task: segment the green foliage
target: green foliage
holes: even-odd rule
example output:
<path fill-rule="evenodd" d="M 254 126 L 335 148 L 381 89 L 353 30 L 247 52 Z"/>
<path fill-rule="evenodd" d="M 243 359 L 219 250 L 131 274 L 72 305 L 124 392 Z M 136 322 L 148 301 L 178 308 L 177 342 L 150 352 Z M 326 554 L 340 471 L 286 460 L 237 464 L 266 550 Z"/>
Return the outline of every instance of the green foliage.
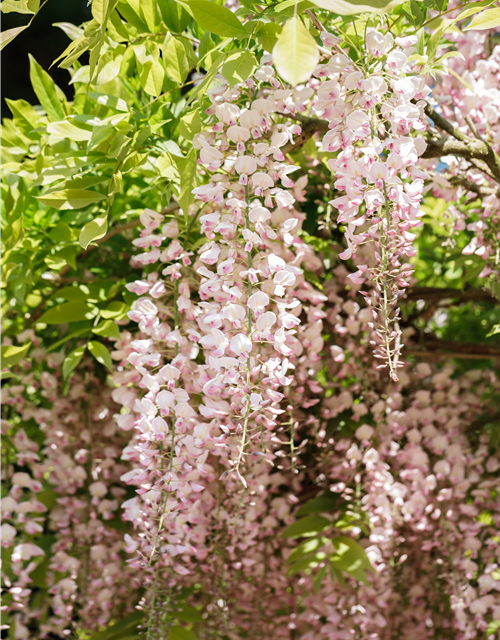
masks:
<path fill-rule="evenodd" d="M 312 514 L 294 521 L 282 534 L 283 537 L 297 538 L 306 537 L 304 541 L 298 544 L 292 551 L 285 562 L 289 565 L 288 576 L 303 572 L 308 575 L 315 572 L 313 583 L 317 592 L 328 571 L 332 579 L 337 581 L 342 585 L 345 580 L 344 574 L 367 584 L 366 571 L 374 571 L 364 549 L 354 538 L 337 533 L 351 530 L 355 527 L 362 530 L 367 535 L 369 530 L 362 513 L 355 513 L 335 494 L 329 491 L 307 502 L 299 508 L 296 515 Z M 336 513 L 337 517 L 331 520 L 317 513 Z M 332 527 L 327 535 L 326 530 Z"/>

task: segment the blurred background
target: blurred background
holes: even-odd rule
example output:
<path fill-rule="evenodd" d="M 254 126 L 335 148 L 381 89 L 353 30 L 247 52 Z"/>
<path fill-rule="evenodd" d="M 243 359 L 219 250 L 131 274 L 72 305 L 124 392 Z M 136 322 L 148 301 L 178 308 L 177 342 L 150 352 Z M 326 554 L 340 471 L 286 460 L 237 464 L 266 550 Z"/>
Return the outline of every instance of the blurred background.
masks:
<path fill-rule="evenodd" d="M 5 102 L 5 98 L 14 99 L 24 99 L 32 104 L 38 102 L 32 89 L 29 74 L 29 64 L 28 53 L 31 53 L 44 69 L 49 72 L 55 81 L 68 97 L 72 97 L 72 89 L 68 84 L 70 77 L 69 72 L 56 66 L 49 70 L 50 65 L 64 50 L 71 43 L 68 37 L 60 28 L 52 26 L 54 23 L 67 22 L 79 25 L 83 22 L 91 19 L 91 10 L 87 0 L 48 0 L 35 17 L 29 29 L 25 30 L 3 49 L 1 64 L 1 117 L 10 117 L 11 113 Z M 1 14 L 1 27 L 3 31 L 29 23 L 31 16 L 15 13 Z M 86 63 L 85 55 L 81 57 L 82 63 Z"/>

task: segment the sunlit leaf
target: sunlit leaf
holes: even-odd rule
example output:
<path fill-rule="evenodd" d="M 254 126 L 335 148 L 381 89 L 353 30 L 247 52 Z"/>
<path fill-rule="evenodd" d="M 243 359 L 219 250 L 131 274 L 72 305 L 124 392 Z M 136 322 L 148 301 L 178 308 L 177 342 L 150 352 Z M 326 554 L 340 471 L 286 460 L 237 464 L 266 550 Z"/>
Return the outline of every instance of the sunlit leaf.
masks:
<path fill-rule="evenodd" d="M 293 538 L 320 532 L 327 528 L 331 525 L 331 521 L 322 516 L 316 515 L 310 515 L 296 521 L 287 527 L 284 532 L 281 533 L 281 537 L 288 537 Z"/>
<path fill-rule="evenodd" d="M 30 77 L 33 88 L 42 106 L 50 117 L 54 120 L 59 121 L 64 119 L 64 114 L 61 103 L 61 100 L 57 92 L 55 83 L 50 76 L 39 64 L 31 54 L 29 54 L 30 68 Z"/>
<path fill-rule="evenodd" d="M 10 345 L 1 347 L 1 368 L 13 366 L 19 362 L 28 352 L 31 346 L 31 341 L 21 346 L 16 346 Z"/>
<path fill-rule="evenodd" d="M 47 311 L 43 313 L 37 321 L 38 323 L 53 324 L 59 324 L 75 322 L 93 318 L 97 313 L 96 307 L 84 302 L 67 302 L 53 307 Z"/>
<path fill-rule="evenodd" d="M 282 78 L 292 85 L 307 81 L 310 77 L 319 60 L 319 56 L 317 43 L 299 19 L 294 17 L 286 23 L 273 50 L 273 59 L 277 69 Z"/>
<path fill-rule="evenodd" d="M 390 12 L 393 8 L 403 3 L 406 0 L 311 0 L 315 5 L 319 7 L 340 15 L 351 15 L 361 13 L 376 13 L 378 14 Z"/>
<path fill-rule="evenodd" d="M 478 30 L 491 29 L 496 27 L 500 25 L 500 8 L 492 8 L 494 9 L 489 9 L 478 15 L 476 15 L 468 26 L 464 28 L 464 31 L 471 30 Z"/>
<path fill-rule="evenodd" d="M 65 189 L 65 190 L 53 192 L 42 196 L 36 196 L 41 203 L 59 210 L 70 210 L 83 208 L 106 199 L 105 195 L 92 191 L 81 189 Z"/>
<path fill-rule="evenodd" d="M 250 77 L 257 65 L 257 61 L 254 55 L 247 51 L 239 51 L 229 56 L 226 60 L 222 68 L 222 74 L 228 82 L 231 89 L 235 84 L 245 82 Z"/>
<path fill-rule="evenodd" d="M 208 0 L 186 0 L 181 3 L 193 17 L 200 26 L 214 34 L 224 37 L 244 38 L 249 36 L 242 24 L 234 14 L 229 9 Z"/>

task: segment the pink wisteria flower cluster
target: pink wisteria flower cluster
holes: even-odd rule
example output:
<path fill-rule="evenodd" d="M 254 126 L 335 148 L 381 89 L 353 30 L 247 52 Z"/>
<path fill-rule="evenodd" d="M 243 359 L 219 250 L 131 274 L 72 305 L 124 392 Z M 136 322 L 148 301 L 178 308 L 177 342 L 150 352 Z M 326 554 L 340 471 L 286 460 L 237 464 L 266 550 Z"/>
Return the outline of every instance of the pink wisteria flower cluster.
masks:
<path fill-rule="evenodd" d="M 418 72 L 417 39 L 368 29 L 363 64 L 355 64 L 340 47 L 338 36 L 322 31 L 322 58 L 309 81 L 292 89 L 281 82 L 269 54 L 263 55 L 249 80 L 232 86 L 222 75 L 211 88 L 202 131 L 194 135 L 199 181 L 183 219 L 144 209 L 130 264 L 136 275 L 125 287 L 137 297 L 112 342 L 113 374 L 104 378 L 85 357 L 65 388 L 59 371 L 63 355 L 38 348 L 17 366 L 18 382 L 3 386 L 3 434 L 16 459 L 4 468 L 2 545 L 9 556 L 3 610 L 11 615 L 9 638 L 72 638 L 80 628 L 91 633 L 138 610 L 147 640 L 166 638 L 174 623 L 196 622 L 199 638 L 291 638 L 303 640 L 481 639 L 500 618 L 500 454 L 491 447 L 488 432 L 476 437 L 477 426 L 495 417 L 500 381 L 494 369 L 402 362 L 401 349 L 414 330 L 403 326 L 397 306 L 413 279 L 416 233 L 422 224 L 421 202 L 430 185 L 434 196 L 453 198 L 451 235 L 466 228 L 477 235 L 462 251 L 485 259 L 484 278 L 494 274 L 498 263 L 498 193 L 491 193 L 471 210 L 471 195 L 492 187 L 469 168 L 466 184 L 454 180 L 464 172 L 454 156 L 443 167 L 425 157 L 429 103 L 448 116 L 457 95 L 481 134 L 498 143 L 496 95 L 500 68 L 499 46 L 485 59 L 482 38 L 450 35 L 471 50 L 465 61 L 451 62 L 470 84 L 485 82 L 472 97 L 462 91 L 455 74 L 443 77 L 431 87 Z M 305 131 L 310 116 L 327 122 L 313 140 L 337 194 L 330 202 L 345 241 L 339 262 L 327 268 L 320 249 L 303 232 L 308 175 L 320 162 L 307 157 L 293 165 L 289 154 Z"/>

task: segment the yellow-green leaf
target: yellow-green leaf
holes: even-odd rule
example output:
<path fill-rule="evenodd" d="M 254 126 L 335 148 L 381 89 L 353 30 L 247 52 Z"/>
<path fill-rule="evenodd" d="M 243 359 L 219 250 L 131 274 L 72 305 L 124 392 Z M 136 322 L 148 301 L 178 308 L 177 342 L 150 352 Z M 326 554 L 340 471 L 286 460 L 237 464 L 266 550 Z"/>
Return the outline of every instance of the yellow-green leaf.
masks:
<path fill-rule="evenodd" d="M 312 3 L 319 7 L 340 15 L 351 15 L 363 13 L 371 13 L 382 14 L 390 12 L 395 7 L 403 3 L 406 0 L 318 0 L 311 0 Z"/>
<path fill-rule="evenodd" d="M 163 57 L 167 75 L 177 83 L 183 83 L 186 79 L 190 69 L 186 51 L 184 44 L 177 38 L 167 34 L 163 47 Z"/>
<path fill-rule="evenodd" d="M 275 47 L 273 51 L 273 59 L 276 67 L 282 78 L 290 84 L 294 86 L 309 79 L 319 60 L 319 56 L 317 43 L 309 32 L 298 18 L 294 17 L 286 23 Z"/>
<path fill-rule="evenodd" d="M 208 0 L 186 0 L 181 3 L 193 17 L 198 24 L 204 29 L 222 37 L 241 38 L 249 37 L 246 30 L 235 14 L 228 9 L 222 6 Z"/>
<path fill-rule="evenodd" d="M 100 57 L 97 68 L 97 76 L 95 81 L 96 85 L 105 84 L 115 79 L 119 74 L 125 48 L 122 44 L 116 49 L 111 49 L 107 51 Z"/>
<path fill-rule="evenodd" d="M 39 64 L 31 54 L 29 54 L 30 66 L 30 77 L 34 91 L 42 106 L 50 117 L 54 120 L 59 121 L 64 119 L 64 113 L 62 107 L 62 103 L 57 91 L 57 87 L 51 77 Z"/>
<path fill-rule="evenodd" d="M 277 42 L 282 29 L 281 25 L 274 23 L 265 23 L 259 27 L 257 31 L 256 38 L 261 47 L 271 54 Z"/>
<path fill-rule="evenodd" d="M 55 122 L 48 124 L 46 129 L 48 133 L 58 137 L 65 138 L 76 141 L 89 141 L 92 136 L 92 129 L 86 129 L 81 126 L 76 125 L 69 121 L 64 120 L 60 122 Z"/>
<path fill-rule="evenodd" d="M 97 308 L 84 302 L 67 302 L 53 307 L 41 315 L 37 322 L 38 323 L 53 324 L 59 324 L 83 321 L 92 319 L 97 313 Z"/>
<path fill-rule="evenodd" d="M 239 83 L 245 82 L 250 76 L 257 65 L 257 61 L 254 55 L 247 51 L 240 51 L 230 55 L 226 60 L 222 68 L 222 75 L 225 77 L 229 84 L 230 88 Z"/>
<path fill-rule="evenodd" d="M 79 238 L 79 243 L 82 248 L 86 249 L 90 243 L 105 236 L 108 226 L 107 215 L 97 217 L 82 228 Z"/>
<path fill-rule="evenodd" d="M 146 60 L 140 74 L 140 79 L 141 85 L 146 92 L 150 95 L 157 97 L 161 94 L 165 72 L 161 62 L 156 62 L 151 58 Z"/>
<path fill-rule="evenodd" d="M 23 31 L 29 26 L 25 25 L 23 26 L 14 28 L 4 31 L 0 35 L 0 50 L 1 50 Z"/>
<path fill-rule="evenodd" d="M 322 531 L 331 525 L 331 521 L 324 517 L 319 515 L 313 514 L 300 519 L 289 525 L 281 535 L 281 537 L 291 537 L 291 538 L 314 534 Z"/>
<path fill-rule="evenodd" d="M 41 203 L 59 210 L 71 210 L 84 208 L 92 204 L 106 199 L 105 195 L 92 191 L 81 189 L 67 189 L 36 197 Z"/>
<path fill-rule="evenodd" d="M 16 346 L 10 345 L 1 347 L 1 367 L 3 368 L 13 366 L 19 362 L 27 353 L 31 346 L 31 342 L 28 342 L 22 346 Z"/>
<path fill-rule="evenodd" d="M 105 319 L 120 319 L 124 317 L 129 309 L 129 306 L 122 302 L 118 301 L 113 301 L 104 309 L 100 310 L 100 315 Z"/>
<path fill-rule="evenodd" d="M 191 17 L 187 11 L 182 7 L 182 5 L 174 0 L 158 0 L 158 4 L 164 21 L 169 30 L 175 33 L 182 33 L 187 27 L 191 19 Z"/>
<path fill-rule="evenodd" d="M 181 136 L 187 140 L 192 140 L 193 136 L 197 133 L 201 132 L 202 128 L 202 122 L 199 114 L 199 110 L 195 109 L 181 118 L 179 124 L 179 131 Z"/>
<path fill-rule="evenodd" d="M 92 329 L 92 333 L 104 337 L 112 338 L 111 337 L 119 339 L 120 338 L 120 334 L 118 326 L 114 321 L 110 320 L 104 320 L 96 327 Z"/>
<path fill-rule="evenodd" d="M 496 27 L 500 25 L 500 8 L 493 8 L 487 10 L 480 14 L 474 17 L 472 21 L 468 26 L 464 28 L 464 31 L 473 30 L 480 30 L 491 29 Z"/>
<path fill-rule="evenodd" d="M 23 14 L 36 14 L 39 8 L 40 0 L 3 0 L 0 5 L 0 10 L 4 13 L 8 13 L 15 12 Z"/>

